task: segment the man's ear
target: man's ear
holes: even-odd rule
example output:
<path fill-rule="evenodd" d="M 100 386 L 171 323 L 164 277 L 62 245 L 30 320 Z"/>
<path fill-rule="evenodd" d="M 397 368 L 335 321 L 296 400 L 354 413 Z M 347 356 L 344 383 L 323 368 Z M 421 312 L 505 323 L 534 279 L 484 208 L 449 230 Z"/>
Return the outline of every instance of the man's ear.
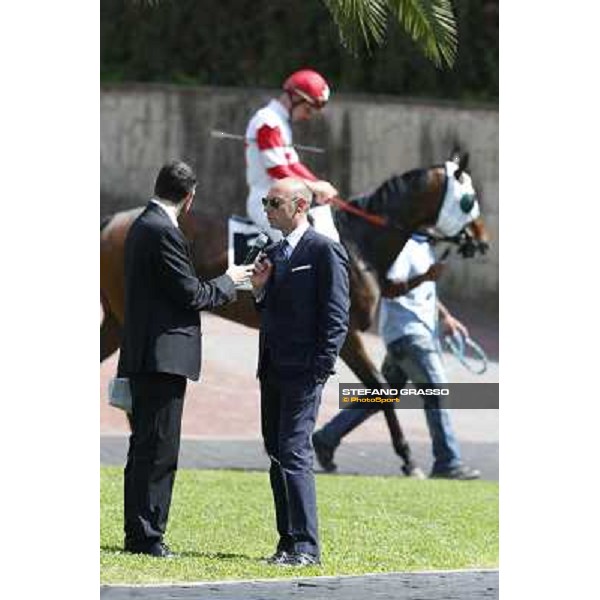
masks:
<path fill-rule="evenodd" d="M 299 208 L 301 208 L 303 212 L 307 213 L 310 207 L 310 203 L 304 198 L 300 196 L 299 196 L 297 200 L 297 207 L 296 211 Z"/>

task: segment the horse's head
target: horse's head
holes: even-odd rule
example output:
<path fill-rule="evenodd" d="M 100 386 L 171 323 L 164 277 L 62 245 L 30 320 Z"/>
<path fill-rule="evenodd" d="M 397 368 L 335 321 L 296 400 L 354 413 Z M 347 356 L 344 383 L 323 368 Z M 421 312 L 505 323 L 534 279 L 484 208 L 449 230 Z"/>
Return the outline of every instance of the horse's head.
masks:
<path fill-rule="evenodd" d="M 452 160 L 445 163 L 446 175 L 446 187 L 435 229 L 444 236 L 457 244 L 459 253 L 464 257 L 473 257 L 478 252 L 485 254 L 489 248 L 489 234 L 480 215 L 479 201 L 470 174 L 466 171 L 470 155 L 454 151 Z"/>
<path fill-rule="evenodd" d="M 462 256 L 473 256 L 478 252 L 485 253 L 489 247 L 487 230 L 479 214 L 479 204 L 471 177 L 467 172 L 468 154 L 456 156 L 456 160 L 424 169 L 416 169 L 388 178 L 371 193 L 357 196 L 341 204 L 334 217 L 340 236 L 347 247 L 353 246 L 357 254 L 375 274 L 379 282 L 384 280 L 391 265 L 414 231 L 432 228 L 441 236 L 441 240 L 455 242 Z"/>

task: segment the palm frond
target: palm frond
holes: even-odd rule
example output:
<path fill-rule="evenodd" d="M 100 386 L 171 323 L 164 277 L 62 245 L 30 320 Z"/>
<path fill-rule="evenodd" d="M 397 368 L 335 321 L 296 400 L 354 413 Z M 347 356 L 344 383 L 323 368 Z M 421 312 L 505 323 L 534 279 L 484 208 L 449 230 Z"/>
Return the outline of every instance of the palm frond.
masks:
<path fill-rule="evenodd" d="M 456 22 L 452 8 L 451 0 L 323 0 L 339 30 L 342 43 L 352 53 L 356 55 L 363 43 L 369 52 L 373 44 L 380 45 L 384 42 L 388 15 L 392 15 L 421 49 L 428 58 L 432 60 L 437 67 L 441 67 L 444 62 L 450 67 L 454 64 L 457 48 Z"/>
<path fill-rule="evenodd" d="M 437 67 L 441 67 L 444 62 L 451 68 L 454 63 L 457 51 L 457 33 L 455 17 L 452 8 L 451 0 L 387 0 L 390 10 L 398 20 L 408 34 L 421 48 L 426 56 L 433 61 Z"/>
<path fill-rule="evenodd" d="M 428 58 L 432 60 L 437 67 L 441 67 L 444 62 L 450 67 L 454 65 L 457 49 L 457 37 L 456 24 L 451 0 L 322 0 L 338 28 L 341 42 L 354 56 L 364 44 L 369 52 L 373 45 L 380 45 L 384 42 L 388 18 L 390 14 L 395 18 Z M 162 0 L 131 0 L 132 4 L 158 6 Z"/>
<path fill-rule="evenodd" d="M 351 53 L 356 55 L 363 43 L 369 51 L 372 44 L 381 45 L 385 38 L 385 32 L 387 24 L 388 4 L 387 0 L 323 0 L 338 28 L 341 42 Z"/>

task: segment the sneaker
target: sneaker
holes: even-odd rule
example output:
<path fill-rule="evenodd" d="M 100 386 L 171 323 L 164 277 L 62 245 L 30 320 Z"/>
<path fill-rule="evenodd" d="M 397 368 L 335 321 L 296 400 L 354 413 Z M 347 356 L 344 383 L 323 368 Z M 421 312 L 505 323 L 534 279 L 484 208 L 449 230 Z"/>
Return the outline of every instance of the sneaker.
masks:
<path fill-rule="evenodd" d="M 324 443 L 321 432 L 315 432 L 312 437 L 312 441 L 316 457 L 318 462 L 325 472 L 333 472 L 337 470 L 337 466 L 333 461 L 333 457 L 336 449 Z"/>
<path fill-rule="evenodd" d="M 472 480 L 480 478 L 481 474 L 479 470 L 463 465 L 444 471 L 432 472 L 429 478 L 435 478 L 455 480 Z"/>

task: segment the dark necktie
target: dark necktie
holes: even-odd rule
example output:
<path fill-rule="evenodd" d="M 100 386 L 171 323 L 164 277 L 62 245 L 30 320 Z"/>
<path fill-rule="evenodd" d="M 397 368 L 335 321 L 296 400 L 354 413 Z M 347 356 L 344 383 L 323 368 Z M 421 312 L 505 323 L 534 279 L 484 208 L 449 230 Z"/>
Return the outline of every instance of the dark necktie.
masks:
<path fill-rule="evenodd" d="M 287 265 L 289 257 L 291 253 L 291 248 L 288 242 L 284 238 L 276 248 L 273 256 L 275 268 L 274 272 L 275 282 L 277 284 L 279 283 L 287 270 Z"/>

